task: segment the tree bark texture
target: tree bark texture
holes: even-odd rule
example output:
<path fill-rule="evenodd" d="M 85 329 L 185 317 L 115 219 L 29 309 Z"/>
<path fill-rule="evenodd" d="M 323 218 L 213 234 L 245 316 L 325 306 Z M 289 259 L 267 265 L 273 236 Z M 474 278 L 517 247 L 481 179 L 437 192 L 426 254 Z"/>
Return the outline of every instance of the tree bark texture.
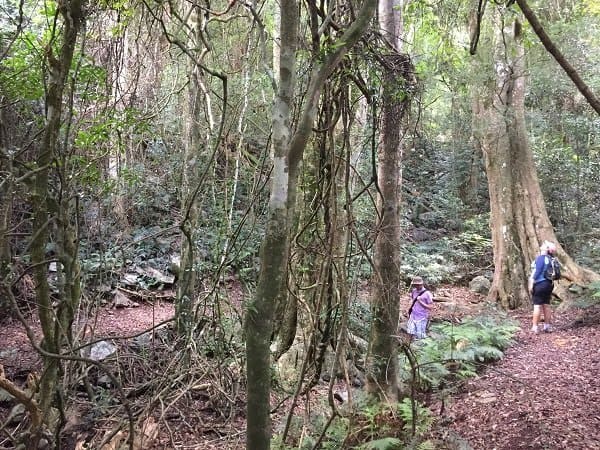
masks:
<path fill-rule="evenodd" d="M 309 230 L 310 240 L 305 247 L 318 250 L 308 255 L 306 263 L 311 267 L 304 284 L 314 286 L 310 293 L 308 304 L 311 309 L 310 322 L 306 329 L 310 331 L 311 341 L 308 351 L 309 364 L 314 368 L 311 383 L 316 384 L 319 380 L 328 348 L 337 340 L 336 324 L 341 301 L 346 290 L 345 261 L 346 248 L 348 240 L 347 229 L 344 225 L 347 219 L 342 213 L 340 203 L 345 204 L 344 197 L 345 158 L 339 153 L 344 151 L 343 145 L 337 141 L 340 115 L 337 109 L 342 101 L 343 94 L 338 93 L 339 83 L 332 80 L 324 89 L 323 97 L 317 129 L 324 130 L 315 141 L 318 152 L 311 155 L 313 184 L 316 188 L 307 192 L 312 205 L 307 208 L 313 222 Z M 338 103 L 333 99 L 337 96 Z"/>
<path fill-rule="evenodd" d="M 339 43 L 312 72 L 296 132 L 292 132 L 291 119 L 291 109 L 296 91 L 295 79 L 298 24 L 298 3 L 293 0 L 282 0 L 281 5 L 281 37 L 279 87 L 273 111 L 273 132 L 274 162 L 266 232 L 261 249 L 261 266 L 255 298 L 248 304 L 246 321 L 247 333 L 246 349 L 247 357 L 248 401 L 247 448 L 253 450 L 267 450 L 270 445 L 271 430 L 270 421 L 270 387 L 271 367 L 270 340 L 273 329 L 273 316 L 276 304 L 284 285 L 289 244 L 289 227 L 295 213 L 297 183 L 299 166 L 314 123 L 321 90 L 328 77 L 347 52 L 363 34 L 375 12 L 377 0 L 365 0 L 354 21 L 339 39 Z"/>
<path fill-rule="evenodd" d="M 254 300 L 247 306 L 246 317 L 247 389 L 248 401 L 246 449 L 251 450 L 266 450 L 270 448 L 271 429 L 270 416 L 270 396 L 271 366 L 270 343 L 273 326 L 273 316 L 281 290 L 285 289 L 284 282 L 288 251 L 288 213 L 287 209 L 289 176 L 287 155 L 289 143 L 292 137 L 291 118 L 291 109 L 295 88 L 296 52 L 298 25 L 297 4 L 295 0 L 282 0 L 281 5 L 280 42 L 280 68 L 278 76 L 279 88 L 276 97 L 272 117 L 274 158 L 266 233 L 261 248 L 259 278 Z"/>
<path fill-rule="evenodd" d="M 200 164 L 202 151 L 208 148 L 210 143 L 210 131 L 204 139 L 202 126 L 204 105 L 203 71 L 195 61 L 190 58 L 189 65 L 190 80 L 187 90 L 187 95 L 185 107 L 185 134 L 181 196 L 184 214 L 180 227 L 182 235 L 181 255 L 175 312 L 176 328 L 179 335 L 189 338 L 194 325 L 194 308 L 198 276 L 197 267 L 199 262 L 196 243 L 198 234 L 198 196 L 195 190 L 199 182 L 201 169 Z M 194 48 L 201 43 L 201 32 L 202 14 L 197 7 L 191 7 L 190 17 L 195 25 L 192 29 L 195 34 L 190 38 L 189 47 Z"/>
<path fill-rule="evenodd" d="M 367 390 L 380 400 L 396 401 L 398 397 L 397 366 L 397 340 L 392 336 L 396 334 L 398 325 L 401 277 L 400 262 L 400 247 L 401 241 L 400 228 L 402 135 L 406 124 L 404 118 L 412 96 L 414 72 L 410 58 L 404 54 L 394 54 L 385 58 L 383 70 L 383 102 L 381 124 L 381 141 L 378 153 L 378 169 L 377 184 L 378 188 L 377 207 L 378 215 L 374 254 L 373 292 L 371 301 L 372 317 L 369 354 L 367 362 Z"/>
<path fill-rule="evenodd" d="M 380 28 L 394 50 L 392 54 L 382 57 L 383 85 L 380 145 L 378 150 L 377 173 L 377 210 L 378 214 L 374 254 L 374 273 L 372 281 L 373 289 L 371 302 L 372 320 L 370 334 L 370 346 L 367 361 L 367 391 L 381 401 L 395 402 L 399 399 L 397 352 L 397 340 L 393 336 L 398 330 L 401 272 L 400 268 L 401 252 L 400 218 L 402 170 L 401 172 L 402 146 L 401 140 L 406 126 L 405 116 L 415 87 L 414 69 L 408 55 L 401 53 L 403 36 L 402 3 L 391 0 L 380 2 Z"/>
<path fill-rule="evenodd" d="M 578 266 L 559 245 L 547 213 L 527 135 L 525 120 L 525 54 L 520 33 L 520 24 L 515 22 L 513 27 L 498 27 L 495 37 L 494 58 L 494 84 L 490 86 L 485 97 L 475 102 L 479 138 L 484 152 L 490 199 L 492 236 L 493 244 L 495 272 L 489 295 L 490 300 L 499 302 L 503 307 L 512 309 L 529 303 L 527 284 L 531 262 L 539 252 L 539 246 L 545 239 L 558 244 L 558 255 L 564 267 L 565 281 L 586 282 L 595 277 L 593 273 Z M 564 282 L 554 292 L 563 297 L 566 292 Z"/>
<path fill-rule="evenodd" d="M 0 97 L 0 172 L 3 178 L 0 182 L 0 316 L 8 316 L 9 302 L 7 289 L 9 289 L 10 283 L 8 276 L 11 272 L 11 265 L 12 259 L 9 232 L 11 224 L 13 195 L 13 187 L 12 172 L 12 159 L 3 155 L 8 156 L 6 129 L 4 119 L 4 113 L 5 105 L 2 97 Z"/>
<path fill-rule="evenodd" d="M 31 255 L 38 313 L 43 334 L 43 349 L 57 355 L 66 339 L 70 340 L 70 323 L 77 306 L 70 302 L 79 300 L 79 285 L 76 243 L 68 225 L 69 217 L 65 217 L 72 209 L 62 212 L 61 218 L 57 220 L 56 215 L 61 207 L 72 200 L 66 197 L 59 202 L 49 194 L 49 171 L 55 160 L 59 158 L 59 144 L 63 106 L 63 95 L 72 62 L 78 35 L 84 19 L 81 0 L 72 0 L 60 3 L 58 11 L 62 18 L 61 36 L 62 40 L 57 58 L 49 45 L 46 52 L 47 72 L 46 116 L 44 129 L 36 160 L 36 164 L 38 168 L 32 188 L 33 234 L 31 245 Z M 48 280 L 48 258 L 46 254 L 46 246 L 49 242 L 50 230 L 53 222 L 59 227 L 63 227 L 63 233 L 59 230 L 58 235 L 62 237 L 60 256 L 57 266 L 57 272 L 63 272 L 65 277 L 62 301 L 70 303 L 62 305 L 63 313 L 57 313 L 52 304 Z M 43 419 L 46 423 L 56 397 L 59 371 L 59 361 L 51 357 L 45 357 L 43 375 L 40 380 L 39 393 L 39 404 Z"/>

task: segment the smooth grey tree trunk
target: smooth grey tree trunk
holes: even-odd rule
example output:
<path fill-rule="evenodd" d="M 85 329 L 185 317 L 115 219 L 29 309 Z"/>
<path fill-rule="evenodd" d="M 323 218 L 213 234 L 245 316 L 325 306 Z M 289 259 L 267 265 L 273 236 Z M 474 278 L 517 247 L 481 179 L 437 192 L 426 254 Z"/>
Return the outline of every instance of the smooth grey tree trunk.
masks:
<path fill-rule="evenodd" d="M 281 5 L 281 38 L 279 88 L 273 111 L 273 135 L 274 157 L 266 234 L 261 247 L 259 279 L 255 296 L 247 308 L 246 326 L 247 336 L 246 340 L 248 392 L 247 435 L 246 447 L 250 450 L 267 450 L 270 446 L 271 429 L 270 420 L 270 389 L 271 367 L 270 340 L 273 327 L 273 314 L 283 285 L 289 244 L 289 222 L 294 214 L 299 166 L 308 140 L 311 134 L 322 86 L 346 53 L 360 38 L 368 26 L 376 8 L 377 0 L 366 0 L 357 14 L 355 22 L 346 30 L 336 46 L 312 72 L 296 131 L 292 132 L 291 111 L 296 91 L 296 51 L 299 20 L 297 2 L 293 0 L 282 0 Z"/>

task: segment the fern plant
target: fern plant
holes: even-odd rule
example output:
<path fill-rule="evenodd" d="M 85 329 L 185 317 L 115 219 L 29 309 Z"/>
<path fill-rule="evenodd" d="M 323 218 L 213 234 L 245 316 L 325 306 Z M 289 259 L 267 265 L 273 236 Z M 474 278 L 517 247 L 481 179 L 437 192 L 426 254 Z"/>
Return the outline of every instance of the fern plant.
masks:
<path fill-rule="evenodd" d="M 360 446 L 358 449 L 363 450 L 399 450 L 403 449 L 403 445 L 401 440 L 396 438 L 390 437 L 379 439 L 371 441 Z"/>
<path fill-rule="evenodd" d="M 454 377 L 461 379 L 475 376 L 478 365 L 483 363 L 500 359 L 503 355 L 503 350 L 509 346 L 515 333 L 518 329 L 517 324 L 498 311 L 494 316 L 490 315 L 484 315 L 466 319 L 462 324 L 456 324 L 445 322 L 432 325 L 430 334 L 431 338 L 418 341 L 415 351 L 418 362 L 418 385 L 423 389 L 437 388 L 444 380 Z M 405 365 L 404 379 L 409 382 L 411 375 L 409 366 Z"/>
<path fill-rule="evenodd" d="M 434 419 L 429 409 L 422 405 L 417 401 L 415 400 L 416 417 L 413 417 L 413 406 L 410 398 L 404 398 L 397 406 L 398 413 L 402 418 L 405 424 L 405 431 L 411 431 L 412 429 L 413 419 L 415 422 L 415 429 L 416 435 L 421 435 L 428 431 L 433 423 Z"/>

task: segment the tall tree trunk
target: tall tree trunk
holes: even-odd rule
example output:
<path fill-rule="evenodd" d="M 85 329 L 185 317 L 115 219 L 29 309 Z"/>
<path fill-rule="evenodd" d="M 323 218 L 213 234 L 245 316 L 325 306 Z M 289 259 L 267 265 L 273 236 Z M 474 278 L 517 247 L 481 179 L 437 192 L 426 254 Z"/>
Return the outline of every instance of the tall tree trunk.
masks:
<path fill-rule="evenodd" d="M 50 290 L 48 280 L 48 259 L 46 255 L 46 247 L 49 241 L 51 223 L 57 218 L 52 216 L 58 212 L 59 206 L 49 193 L 49 174 L 51 166 L 59 156 L 60 131 L 62 122 L 63 96 L 74 53 L 79 31 L 83 23 L 82 1 L 78 0 L 70 0 L 59 4 L 59 13 L 63 18 L 61 32 L 62 41 L 55 59 L 50 46 L 47 51 L 47 69 L 46 120 L 36 162 L 38 169 L 32 188 L 33 234 L 31 245 L 31 257 L 38 310 L 43 336 L 43 349 L 52 354 L 60 353 L 61 346 L 67 343 L 69 329 L 62 329 L 61 314 L 56 315 L 50 297 Z M 53 357 L 44 357 L 44 369 L 39 388 L 39 404 L 44 421 L 49 424 L 51 409 L 56 399 L 59 370 L 59 360 Z M 57 271 L 62 271 L 69 277 L 78 276 L 76 262 L 72 260 L 72 256 L 77 254 L 75 249 L 67 248 L 71 255 L 65 255 L 57 265 Z M 76 290 L 71 293 L 78 296 L 78 279 L 71 278 L 65 288 Z M 74 239 L 66 229 L 62 240 Z M 63 242 L 63 247 L 77 244 L 74 242 Z M 33 433 L 34 440 L 39 440 L 39 433 Z M 58 225 L 70 228 L 59 220 Z M 74 270 L 74 273 L 66 274 L 66 270 Z M 61 298 L 66 302 L 71 298 Z M 76 305 L 65 305 L 70 308 Z"/>
<path fill-rule="evenodd" d="M 183 211 L 183 217 L 180 227 L 182 234 L 181 255 L 175 312 L 176 326 L 178 334 L 189 339 L 194 323 L 194 308 L 198 275 L 197 269 L 199 261 L 197 247 L 199 208 L 198 183 L 200 183 L 201 163 L 201 151 L 210 147 L 210 137 L 213 124 L 207 90 L 204 85 L 204 72 L 195 59 L 190 58 L 189 65 L 190 80 L 187 90 L 187 95 L 185 107 L 185 134 L 181 194 L 181 200 Z M 188 47 L 195 49 L 201 45 L 202 39 L 203 14 L 198 7 L 192 7 L 190 14 L 193 34 L 189 39 Z M 203 122 L 207 122 L 205 136 L 203 136 Z M 204 110 L 208 111 L 207 118 L 204 117 Z"/>
<path fill-rule="evenodd" d="M 111 73 L 112 72 L 111 88 L 115 111 L 120 117 L 119 125 L 116 130 L 115 140 L 116 144 L 108 155 L 108 168 L 107 175 L 115 184 L 116 190 L 111 199 L 111 214 L 123 229 L 127 229 L 130 225 L 128 215 L 126 182 L 123 175 L 128 166 L 129 147 L 131 143 L 129 130 L 131 125 L 126 118 L 126 109 L 132 107 L 132 99 L 135 87 L 130 62 L 133 56 L 132 52 L 136 47 L 132 42 L 133 38 L 128 26 L 123 28 L 122 34 L 115 39 L 111 47 L 112 61 Z M 119 25 L 120 14 L 115 11 L 111 15 L 115 27 Z"/>
<path fill-rule="evenodd" d="M 322 86 L 346 53 L 361 37 L 375 12 L 377 0 L 365 0 L 354 21 L 339 39 L 339 44 L 316 66 L 311 76 L 296 132 L 292 134 L 291 113 L 295 91 L 296 53 L 298 26 L 298 6 L 296 0 L 283 0 L 281 4 L 281 42 L 279 88 L 276 98 L 273 113 L 273 129 L 274 163 L 266 233 L 261 248 L 261 266 L 255 298 L 247 307 L 247 339 L 246 343 L 247 361 L 248 395 L 247 449 L 266 450 L 270 445 L 270 383 L 271 373 L 270 340 L 273 327 L 273 313 L 283 284 L 289 244 L 288 234 L 289 222 L 294 214 L 299 165 L 302 159 L 307 141 L 311 134 Z"/>
<path fill-rule="evenodd" d="M 478 119 L 478 132 L 485 157 L 491 207 L 491 223 L 495 269 L 493 282 L 489 295 L 490 300 L 499 302 L 506 308 L 515 308 L 528 303 L 527 281 L 530 264 L 538 253 L 540 243 L 544 240 L 558 242 L 547 214 L 531 150 L 528 141 L 524 113 L 525 75 L 525 55 L 522 41 L 520 21 L 515 20 L 512 26 L 506 26 L 495 7 L 497 21 L 502 24 L 496 29 L 494 51 L 495 83 L 488 90 L 485 98 L 475 102 L 476 108 L 475 114 Z M 569 282 L 585 283 L 598 278 L 597 274 L 582 268 L 558 244 L 558 255 L 564 267 L 564 280 L 554 292 L 563 297 L 566 293 L 565 284 Z"/>
<path fill-rule="evenodd" d="M 205 60 L 210 48 L 210 36 L 206 29 L 210 18 L 196 5 L 188 5 L 184 1 L 180 5 L 184 13 L 177 11 L 172 14 L 178 21 L 179 25 L 191 17 L 193 26 L 185 27 L 188 31 L 187 42 L 183 42 L 173 35 L 165 33 L 167 40 L 181 49 L 190 60 L 190 82 L 186 104 L 184 169 L 183 167 L 181 200 L 183 212 L 180 227 L 182 234 L 182 242 L 179 283 L 176 302 L 176 323 L 178 332 L 188 337 L 198 321 L 196 307 L 196 288 L 198 280 L 197 268 L 199 260 L 196 243 L 198 239 L 199 211 L 202 194 L 208 184 L 208 175 L 213 167 L 223 133 L 228 103 L 228 79 L 225 74 L 206 65 Z M 218 79 L 221 83 L 221 119 L 216 121 L 213 111 L 210 80 Z"/>
<path fill-rule="evenodd" d="M 0 171 L 4 177 L 0 183 L 0 315 L 8 317 L 9 299 L 8 293 L 4 290 L 9 289 L 9 281 L 7 277 L 11 271 L 11 261 L 12 257 L 9 233 L 12 215 L 13 189 L 13 177 L 7 174 L 12 174 L 12 159 L 8 157 L 6 129 L 4 118 L 4 112 L 6 105 L 2 96 L 0 97 Z"/>
<path fill-rule="evenodd" d="M 483 178 L 483 155 L 480 148 L 477 144 L 478 141 L 474 140 L 472 145 L 457 146 L 453 149 L 455 162 L 452 170 L 457 173 L 456 185 L 458 197 L 467 208 L 472 212 L 481 210 L 481 203 L 478 195 L 480 184 Z M 452 139 L 456 142 L 463 142 L 468 141 L 468 136 L 465 135 L 464 124 L 465 116 L 462 112 L 461 103 L 456 96 L 451 99 L 451 109 L 460 113 L 454 115 L 452 122 Z"/>
<path fill-rule="evenodd" d="M 284 276 L 286 272 L 288 228 L 287 208 L 289 176 L 287 155 L 291 137 L 291 112 L 293 95 L 295 90 L 296 51 L 298 27 L 297 4 L 295 0 L 282 0 L 281 7 L 280 38 L 281 42 L 279 55 L 280 67 L 278 76 L 279 90 L 276 96 L 273 113 L 273 167 L 266 233 L 260 251 L 260 269 L 255 298 L 247 308 L 246 327 L 247 378 L 248 382 L 247 393 L 247 430 L 246 449 L 251 450 L 266 450 L 270 448 L 271 429 L 270 420 L 270 390 L 271 370 L 270 343 L 273 326 L 272 320 L 277 300 L 284 285 Z"/>
<path fill-rule="evenodd" d="M 398 324 L 401 276 L 400 267 L 400 246 L 401 242 L 400 227 L 401 170 L 402 148 L 401 139 L 405 125 L 405 115 L 409 106 L 414 86 L 414 70 L 408 55 L 400 53 L 402 23 L 401 6 L 393 0 L 380 3 L 380 25 L 384 34 L 398 53 L 383 58 L 383 102 L 381 124 L 381 141 L 378 153 L 377 185 L 378 189 L 377 204 L 378 219 L 374 253 L 374 265 L 373 288 L 371 304 L 372 318 L 369 355 L 367 362 L 367 390 L 381 400 L 394 401 L 398 400 L 397 348 L 396 339 L 392 337 L 396 333 Z"/>

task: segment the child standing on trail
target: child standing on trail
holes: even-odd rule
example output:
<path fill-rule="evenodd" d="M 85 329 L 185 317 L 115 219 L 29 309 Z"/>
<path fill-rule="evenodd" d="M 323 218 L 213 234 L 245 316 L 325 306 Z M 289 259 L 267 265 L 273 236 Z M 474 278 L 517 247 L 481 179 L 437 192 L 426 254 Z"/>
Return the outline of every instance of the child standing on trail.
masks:
<path fill-rule="evenodd" d="M 417 339 L 421 339 L 426 337 L 426 330 L 430 311 L 433 307 L 433 301 L 431 293 L 425 288 L 422 277 L 417 276 L 413 278 L 411 285 L 413 287 L 410 293 L 411 305 L 408 312 L 409 316 L 407 327 L 407 332 Z"/>

